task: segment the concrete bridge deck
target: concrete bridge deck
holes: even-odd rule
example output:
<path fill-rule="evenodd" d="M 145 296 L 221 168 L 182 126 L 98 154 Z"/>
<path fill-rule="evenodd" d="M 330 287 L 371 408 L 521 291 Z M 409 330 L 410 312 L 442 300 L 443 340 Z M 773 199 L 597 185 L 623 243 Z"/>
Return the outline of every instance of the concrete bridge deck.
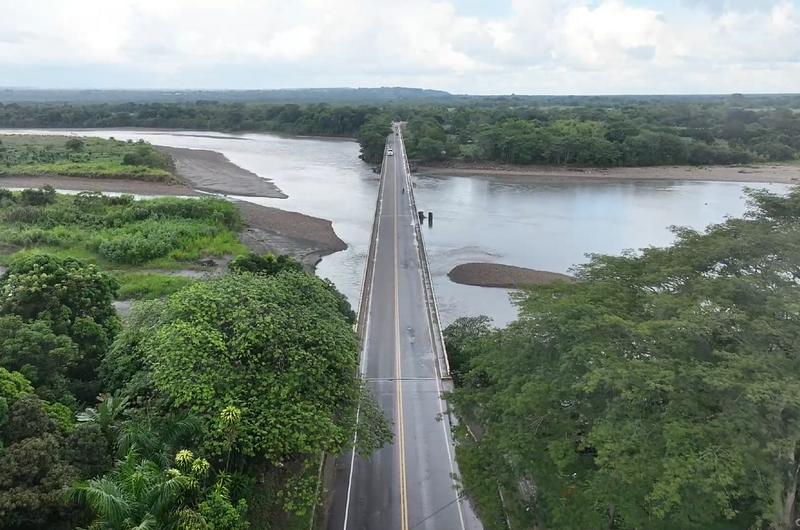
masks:
<path fill-rule="evenodd" d="M 386 414 L 394 422 L 395 442 L 380 450 L 368 461 L 350 453 L 338 459 L 332 508 L 328 519 L 328 530 L 481 530 L 482 526 L 467 502 L 459 500 L 452 474 L 458 474 L 451 434 L 451 424 L 441 397 L 451 384 L 430 277 L 411 188 L 411 181 L 401 136 L 393 134 L 388 137 L 386 151 L 393 149 L 393 157 L 385 154 L 358 326 L 364 342 L 360 369 Z"/>

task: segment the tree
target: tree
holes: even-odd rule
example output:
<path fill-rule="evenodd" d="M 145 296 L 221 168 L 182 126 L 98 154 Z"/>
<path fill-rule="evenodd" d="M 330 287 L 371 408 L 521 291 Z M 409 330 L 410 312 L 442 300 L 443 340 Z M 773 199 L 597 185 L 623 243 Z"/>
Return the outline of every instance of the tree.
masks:
<path fill-rule="evenodd" d="M 480 338 L 490 333 L 492 329 L 491 318 L 484 316 L 476 317 L 460 317 L 444 329 L 443 335 L 452 376 L 455 384 L 460 387 L 466 382 L 461 379 L 461 374 L 470 371 L 470 360 L 481 352 L 476 346 Z"/>
<path fill-rule="evenodd" d="M 27 394 L 20 397 L 11 408 L 1 432 L 5 447 L 0 455 L 0 530 L 31 530 L 66 529 L 71 527 L 74 513 L 63 505 L 60 498 L 63 488 L 77 478 L 77 471 L 68 461 L 65 449 L 64 440 L 60 435 L 56 421 L 48 415 L 41 400 L 33 394 Z"/>
<path fill-rule="evenodd" d="M 46 400 L 61 401 L 69 405 L 74 401 L 66 374 L 68 370 L 79 357 L 77 345 L 64 335 L 55 335 L 46 320 L 38 320 L 28 323 L 16 315 L 0 317 L 0 366 L 22 373 L 33 386 L 39 396 Z"/>
<path fill-rule="evenodd" d="M 443 156 L 444 144 L 440 141 L 428 137 L 424 137 L 419 140 L 416 147 L 415 152 L 419 158 L 425 161 L 436 160 L 441 159 Z"/>
<path fill-rule="evenodd" d="M 372 117 L 366 121 L 362 127 L 358 130 L 357 139 L 360 145 L 361 153 L 360 158 L 366 162 L 371 163 L 379 163 L 382 161 L 387 138 L 391 131 L 391 118 L 385 114 Z"/>
<path fill-rule="evenodd" d="M 30 324 L 38 320 L 48 321 L 54 334 L 68 336 L 77 345 L 79 356 L 67 372 L 67 376 L 74 381 L 74 394 L 79 401 L 89 402 L 98 392 L 96 370 L 119 329 L 119 320 L 112 304 L 118 287 L 117 281 L 94 266 L 73 258 L 61 258 L 44 254 L 30 254 L 13 260 L 0 278 L 0 290 L 4 298 L 0 302 L 0 315 L 15 315 Z"/>
<path fill-rule="evenodd" d="M 176 460 L 177 468 L 163 468 L 156 462 L 143 458 L 132 448 L 110 474 L 101 478 L 78 483 L 67 491 L 67 499 L 88 506 L 95 515 L 95 521 L 103 528 L 114 530 L 132 530 L 144 528 L 156 528 L 166 530 L 174 530 L 195 526 L 201 528 L 205 526 L 203 517 L 184 500 L 192 495 L 198 486 L 197 480 L 208 472 L 208 463 L 201 459 L 193 459 L 187 450 L 187 456 L 179 454 Z"/>
<path fill-rule="evenodd" d="M 520 319 L 508 327 L 468 340 L 470 377 L 484 376 L 486 384 L 458 388 L 451 398 L 458 415 L 480 426 L 481 438 L 475 447 L 501 462 L 478 461 L 478 450 L 467 449 L 471 488 L 492 479 L 519 498 L 513 502 L 551 529 L 596 528 L 638 529 L 707 528 L 725 520 L 730 526 L 793 530 L 796 526 L 797 475 L 800 468 L 800 321 L 794 316 L 800 300 L 797 287 L 800 276 L 800 188 L 785 196 L 751 192 L 751 210 L 745 219 L 731 219 L 702 233 L 678 228 L 675 246 L 616 257 L 596 255 L 576 273 L 577 282 L 534 287 L 519 295 Z"/>
<path fill-rule="evenodd" d="M 122 420 L 127 411 L 128 403 L 128 396 L 100 394 L 97 399 L 97 403 L 94 407 L 85 409 L 85 411 L 77 414 L 77 421 L 85 423 L 91 422 L 97 424 L 101 431 L 106 437 L 109 443 L 117 438 Z"/>
<path fill-rule="evenodd" d="M 22 396 L 33 392 L 33 388 L 28 380 L 21 374 L 17 372 L 10 372 L 6 369 L 0 366 L 0 427 L 2 427 L 7 414 L 11 406 Z"/>
<path fill-rule="evenodd" d="M 151 527 L 163 529 L 206 528 L 213 530 L 245 530 L 248 526 L 244 518 L 248 506 L 243 499 L 234 504 L 224 483 L 224 474 L 219 474 L 215 483 L 208 484 L 212 470 L 208 461 L 195 455 L 192 450 L 178 448 L 197 432 L 197 424 L 192 417 L 179 418 L 169 417 L 160 422 L 156 428 L 148 419 L 143 423 L 138 420 L 127 422 L 118 439 L 121 458 L 109 473 L 102 477 L 77 483 L 65 493 L 67 499 L 89 507 L 95 518 L 95 524 L 105 528 L 124 530 Z M 84 426 L 98 426 L 95 422 Z"/>
<path fill-rule="evenodd" d="M 322 451 L 339 452 L 350 443 L 358 427 L 360 448 L 366 454 L 386 443 L 391 434 L 376 404 L 366 394 L 364 385 L 357 377 L 358 341 L 349 322 L 341 312 L 339 299 L 326 283 L 312 275 L 288 271 L 272 276 L 237 274 L 190 286 L 148 310 L 158 312 L 156 321 L 139 321 L 142 326 L 123 335 L 132 355 L 140 356 L 156 391 L 171 410 L 191 410 L 202 421 L 206 433 L 199 446 L 208 457 L 223 461 L 231 451 L 235 469 L 262 468 L 264 473 L 279 473 L 282 467 L 303 466 Z M 282 503 L 299 513 L 311 506 L 317 473 L 299 475 L 290 489 L 283 487 Z M 241 412 L 233 439 L 224 411 L 233 406 Z M 356 411 L 360 405 L 362 421 L 356 426 Z"/>

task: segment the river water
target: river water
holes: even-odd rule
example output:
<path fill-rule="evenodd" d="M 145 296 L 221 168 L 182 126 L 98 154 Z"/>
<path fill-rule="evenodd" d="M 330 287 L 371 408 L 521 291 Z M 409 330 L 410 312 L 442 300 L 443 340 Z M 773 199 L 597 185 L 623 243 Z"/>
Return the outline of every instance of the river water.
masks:
<path fill-rule="evenodd" d="M 585 262 L 587 253 L 618 253 L 625 249 L 669 245 L 674 239 L 668 227 L 675 224 L 699 229 L 730 216 L 739 216 L 745 211 L 744 186 L 766 188 L 779 193 L 788 189 L 787 185 L 673 181 L 533 183 L 508 182 L 466 177 L 434 177 L 415 175 L 418 208 L 434 212 L 434 226 L 423 226 L 442 321 L 445 325 L 462 315 L 487 314 L 502 326 L 517 316 L 505 290 L 460 285 L 450 282 L 446 274 L 456 265 L 474 261 L 503 263 L 547 271 L 567 273 L 572 265 Z M 220 151 L 236 164 L 276 183 L 289 199 L 244 199 L 331 220 L 336 233 L 350 246 L 347 250 L 325 257 L 317 268 L 318 275 L 331 279 L 355 306 L 359 297 L 378 185 L 378 176 L 358 159 L 358 145 L 352 141 L 290 138 L 269 135 L 251 134 L 233 136 L 216 133 L 154 132 L 99 130 L 80 130 L 77 134 L 124 139 L 141 139 L 160 145 Z M 40 130 L 13 132 L 44 133 Z M 52 133 L 69 134 L 63 130 Z"/>

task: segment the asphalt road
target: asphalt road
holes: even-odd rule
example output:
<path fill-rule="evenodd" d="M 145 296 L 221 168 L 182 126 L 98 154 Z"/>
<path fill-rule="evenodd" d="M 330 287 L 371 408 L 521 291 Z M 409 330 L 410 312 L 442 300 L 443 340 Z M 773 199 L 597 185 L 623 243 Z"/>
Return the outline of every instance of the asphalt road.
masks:
<path fill-rule="evenodd" d="M 394 156 L 385 156 L 373 278 L 366 325 L 361 369 L 386 414 L 394 423 L 395 441 L 372 456 L 370 461 L 348 454 L 338 460 L 333 506 L 328 522 L 328 530 L 481 530 L 481 525 L 468 504 L 459 500 L 451 474 L 457 473 L 448 416 L 440 417 L 445 405 L 440 398 L 443 386 L 436 373 L 436 358 L 432 346 L 432 335 L 425 307 L 420 259 L 417 251 L 413 216 L 408 193 L 402 191 L 408 184 L 402 152 L 393 134 L 386 144 L 394 149 Z"/>

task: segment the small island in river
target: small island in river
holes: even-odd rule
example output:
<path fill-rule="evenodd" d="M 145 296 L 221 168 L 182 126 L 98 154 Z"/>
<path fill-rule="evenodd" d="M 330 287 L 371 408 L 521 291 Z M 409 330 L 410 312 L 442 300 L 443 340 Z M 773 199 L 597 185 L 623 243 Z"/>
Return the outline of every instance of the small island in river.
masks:
<path fill-rule="evenodd" d="M 572 281 L 572 277 L 564 274 L 493 263 L 467 263 L 455 267 L 447 274 L 451 281 L 461 284 L 477 286 L 514 289 L 529 285 L 541 285 L 561 280 L 566 281 Z"/>

